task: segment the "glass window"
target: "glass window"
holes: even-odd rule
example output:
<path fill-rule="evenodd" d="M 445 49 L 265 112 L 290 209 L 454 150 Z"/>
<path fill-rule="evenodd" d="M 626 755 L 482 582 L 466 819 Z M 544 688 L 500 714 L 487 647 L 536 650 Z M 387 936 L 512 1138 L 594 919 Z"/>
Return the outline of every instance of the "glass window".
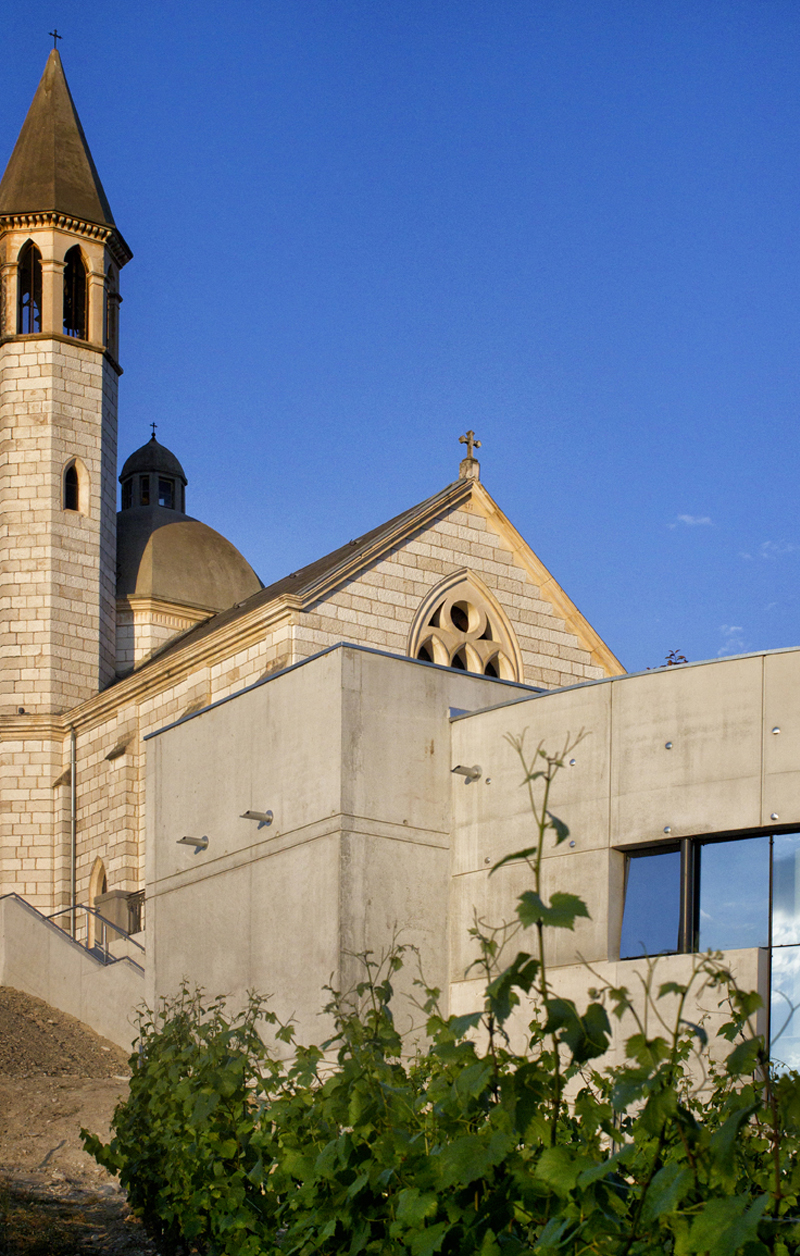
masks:
<path fill-rule="evenodd" d="M 769 942 L 769 835 L 735 840 L 701 844 L 699 863 L 699 888 L 698 951 L 729 950 L 767 946 Z"/>
<path fill-rule="evenodd" d="M 174 510 L 174 496 L 175 482 L 171 479 L 159 478 L 158 485 L 158 502 L 159 506 Z"/>
<path fill-rule="evenodd" d="M 778 834 L 773 838 L 773 897 L 771 973 L 771 1051 L 775 1060 L 791 1068 L 800 1069 L 800 1017 L 794 1010 L 800 1007 L 800 833 Z"/>
<path fill-rule="evenodd" d="M 140 478 L 140 504 L 145 506 L 150 504 L 150 480 L 149 475 L 142 475 Z"/>
<path fill-rule="evenodd" d="M 132 505 L 132 480 L 128 480 L 122 485 L 121 506 L 123 510 L 130 508 Z"/>
<path fill-rule="evenodd" d="M 633 853 L 627 856 L 625 897 L 620 956 L 624 958 L 677 952 L 679 948 L 681 861 L 680 851 L 675 848 L 656 852 Z"/>

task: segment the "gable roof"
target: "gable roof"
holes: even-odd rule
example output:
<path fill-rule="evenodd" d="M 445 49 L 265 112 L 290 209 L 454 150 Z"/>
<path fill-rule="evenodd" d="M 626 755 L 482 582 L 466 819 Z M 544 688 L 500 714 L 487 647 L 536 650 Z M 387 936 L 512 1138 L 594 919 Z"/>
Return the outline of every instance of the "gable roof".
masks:
<path fill-rule="evenodd" d="M 0 185 L 0 215 L 34 212 L 54 212 L 91 223 L 115 228 L 113 215 L 96 169 L 66 81 L 59 53 L 55 49 L 50 52 L 46 66 Z"/>
<path fill-rule="evenodd" d="M 428 524 L 439 515 L 447 513 L 470 497 L 472 481 L 460 480 L 449 485 L 443 490 L 371 531 L 268 586 L 233 607 L 210 618 L 168 643 L 142 665 L 201 640 L 239 618 L 273 602 L 290 599 L 293 606 L 304 607 L 358 573 L 397 543 Z"/>
<path fill-rule="evenodd" d="M 287 608 L 303 610 L 360 573 L 394 547 L 403 543 L 437 519 L 468 503 L 483 515 L 506 540 L 540 592 L 591 656 L 592 660 L 610 675 L 624 673 L 625 669 L 513 526 L 477 479 L 461 478 L 427 499 L 369 532 L 252 595 L 244 601 L 205 620 L 169 642 L 137 668 L 137 672 L 158 660 L 198 643 L 242 619 L 274 603 L 283 603 Z"/>

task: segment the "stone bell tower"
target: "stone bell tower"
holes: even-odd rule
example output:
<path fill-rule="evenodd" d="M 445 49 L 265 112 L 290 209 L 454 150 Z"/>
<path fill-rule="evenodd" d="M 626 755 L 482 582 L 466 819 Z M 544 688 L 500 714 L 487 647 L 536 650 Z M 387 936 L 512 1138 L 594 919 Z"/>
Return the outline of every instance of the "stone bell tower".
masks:
<path fill-rule="evenodd" d="M 58 52 L 53 49 L 0 185 L 0 715 L 51 715 L 61 713 L 103 688 L 114 677 L 115 655 L 116 476 L 119 272 L 132 255 L 116 226 L 69 91 Z"/>

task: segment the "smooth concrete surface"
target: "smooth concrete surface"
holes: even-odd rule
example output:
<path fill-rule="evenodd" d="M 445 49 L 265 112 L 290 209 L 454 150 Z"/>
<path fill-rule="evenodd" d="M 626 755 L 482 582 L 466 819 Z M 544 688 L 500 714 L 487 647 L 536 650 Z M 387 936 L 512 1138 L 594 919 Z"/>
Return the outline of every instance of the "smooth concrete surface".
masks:
<path fill-rule="evenodd" d="M 685 954 L 658 957 L 652 961 L 636 960 L 570 966 L 550 970 L 551 990 L 556 996 L 572 999 L 581 1014 L 592 1000 L 588 991 L 609 986 L 626 988 L 647 1035 L 669 1037 L 674 1030 L 678 1012 L 677 996 L 656 997 L 662 983 L 692 984 L 692 991 L 682 1010 L 683 1021 L 702 1026 L 708 1036 L 711 1057 L 719 1062 L 729 1054 L 733 1044 L 717 1037 L 720 1027 L 731 1018 L 723 990 L 709 984 L 702 975 L 692 980 L 692 973 L 701 957 Z M 760 992 L 765 1004 L 768 985 L 768 957 L 766 949 L 728 951 L 723 962 L 739 990 Z M 629 1012 L 619 1021 L 613 1016 L 613 1005 L 602 995 L 614 1033 L 608 1052 L 596 1062 L 601 1067 L 620 1066 L 626 1061 L 626 1041 L 639 1030 L 635 1017 Z M 451 986 L 451 1012 L 457 1016 L 481 1010 L 483 1003 L 483 983 L 473 976 Z M 514 1050 L 524 1051 L 528 1040 L 527 1026 L 533 1015 L 533 1000 L 522 997 L 522 1003 L 513 1013 L 506 1027 Z M 753 1029 L 758 1034 L 766 1033 L 766 1011 L 762 1008 L 753 1018 Z M 698 1082 L 705 1081 L 702 1066 L 693 1069 Z M 648 983 L 653 996 L 650 1000 L 644 996 Z M 530 949 L 535 950 L 535 939 L 529 936 Z"/>
<path fill-rule="evenodd" d="M 147 819 L 148 1000 L 173 995 L 183 980 L 241 1003 L 248 988 L 273 995 L 272 1007 L 283 1018 L 295 1016 L 301 1038 L 319 1042 L 330 1029 L 319 1017 L 327 984 L 346 992 L 364 975 L 359 954 L 383 955 L 395 940 L 417 949 L 426 981 L 447 991 L 447 914 L 451 818 L 450 708 L 473 710 L 521 690 L 495 681 L 354 647 L 338 647 L 161 733 L 148 741 Z M 412 994 L 417 958 L 411 955 L 395 982 L 400 996 Z M 269 827 L 240 817 L 247 809 L 274 814 Z M 178 841 L 184 835 L 208 837 L 208 848 L 199 852 Z M 406 1025 L 413 1018 L 406 1000 Z"/>
<path fill-rule="evenodd" d="M 453 759 L 483 766 L 481 781 L 453 784 L 453 879 L 451 889 L 452 981 L 462 978 L 464 953 L 459 939 L 474 906 L 496 921 L 514 919 L 517 895 L 531 885 L 531 876 L 518 867 L 489 876 L 491 865 L 506 854 L 534 843 L 535 832 L 522 765 L 506 739 L 523 737 L 528 763 L 540 742 L 549 754 L 559 751 L 583 730 L 584 736 L 555 777 L 548 808 L 570 826 L 570 842 L 556 847 L 553 833 L 547 835 L 543 868 L 547 893 L 559 889 L 580 895 L 588 906 L 593 921 L 578 921 L 574 933 L 564 932 L 553 944 L 553 963 L 617 959 L 622 921 L 625 849 L 718 833 L 800 826 L 800 649 L 673 668 L 591 684 L 521 700 L 453 722 Z M 536 799 L 541 798 L 541 784 L 533 783 Z M 591 851 L 604 852 L 599 860 L 588 857 Z"/>
<path fill-rule="evenodd" d="M 144 974 L 139 966 L 127 958 L 106 966 L 15 894 L 0 898 L 0 983 L 30 994 L 71 1015 L 125 1050 L 130 1050 L 135 1036 L 135 1009 L 142 1003 L 145 992 Z"/>
<path fill-rule="evenodd" d="M 468 935 L 476 916 L 491 925 L 514 920 L 517 897 L 533 885 L 532 871 L 520 862 L 489 873 L 503 855 L 534 844 L 536 832 L 522 764 L 512 742 L 523 738 L 527 766 L 541 744 L 550 754 L 568 749 L 547 806 L 571 828 L 568 841 L 546 840 L 543 865 L 544 895 L 565 889 L 586 901 L 590 917 L 548 935 L 548 961 L 554 982 L 580 1000 L 588 986 L 587 963 L 610 981 L 641 981 L 641 961 L 618 962 L 627 851 L 690 837 L 800 825 L 800 651 L 711 662 L 541 694 L 363 649 L 337 647 L 148 739 L 148 999 L 174 994 L 183 979 L 241 1002 L 249 988 L 270 994 L 279 1017 L 295 1017 L 301 1039 L 321 1041 L 329 1028 L 319 1017 L 326 983 L 347 991 L 362 977 L 359 955 L 384 953 L 394 939 L 415 949 L 395 983 L 403 1028 L 414 1019 L 410 1004 L 418 952 L 426 983 L 442 988 L 444 1009 L 463 1010 L 481 991 L 469 967 L 476 954 Z M 761 950 L 730 953 L 741 984 L 767 990 Z M 669 956 L 657 961 L 666 981 L 685 971 L 691 956 Z M 534 931 L 516 935 L 506 956 L 536 948 Z M 269 827 L 240 817 L 246 809 L 274 813 Z M 209 838 L 205 851 L 178 842 L 183 835 Z M 457 765 L 481 769 L 475 781 L 451 771 Z M 451 720 L 451 708 L 473 712 Z"/>

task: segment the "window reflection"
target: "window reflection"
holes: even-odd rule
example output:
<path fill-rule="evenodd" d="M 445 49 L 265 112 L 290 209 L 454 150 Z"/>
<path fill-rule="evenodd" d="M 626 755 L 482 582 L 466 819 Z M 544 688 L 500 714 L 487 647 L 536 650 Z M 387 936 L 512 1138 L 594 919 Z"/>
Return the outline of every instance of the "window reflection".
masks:
<path fill-rule="evenodd" d="M 775 1060 L 791 1068 L 800 1069 L 800 1016 L 793 1011 L 800 1006 L 800 833 L 776 835 L 773 840 L 773 886 L 771 980 L 771 1051 Z"/>
<path fill-rule="evenodd" d="M 680 910 L 680 878 L 681 862 L 679 849 L 665 851 L 634 853 L 627 857 L 625 898 L 621 942 L 621 958 L 677 952 L 679 948 Z"/>
<path fill-rule="evenodd" d="M 699 951 L 730 950 L 767 946 L 769 941 L 769 835 L 744 839 L 702 844 L 700 848 L 699 875 Z"/>
<path fill-rule="evenodd" d="M 800 1069 L 800 832 L 729 839 L 694 839 L 684 842 L 686 856 L 682 870 L 681 850 L 672 844 L 626 855 L 626 877 L 620 958 L 675 953 L 695 942 L 699 951 L 770 948 L 770 1041 L 772 1058 L 778 1068 Z M 688 922 L 681 922 L 681 894 L 685 897 Z"/>

